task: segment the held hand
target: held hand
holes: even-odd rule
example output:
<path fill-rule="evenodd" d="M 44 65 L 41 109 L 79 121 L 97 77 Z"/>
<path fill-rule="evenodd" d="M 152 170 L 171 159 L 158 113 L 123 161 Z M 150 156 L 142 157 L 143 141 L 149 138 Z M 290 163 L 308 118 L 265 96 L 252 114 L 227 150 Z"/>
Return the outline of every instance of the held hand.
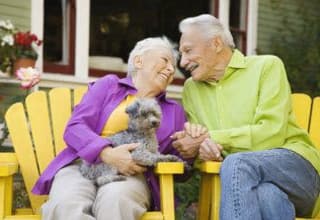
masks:
<path fill-rule="evenodd" d="M 187 134 L 189 134 L 191 137 L 196 138 L 197 138 L 204 134 L 208 132 L 207 128 L 199 124 L 195 124 L 188 122 L 187 121 L 184 125 L 184 128 Z"/>
<path fill-rule="evenodd" d="M 222 161 L 223 159 L 221 153 L 223 149 L 223 147 L 219 144 L 215 143 L 212 139 L 208 138 L 206 138 L 200 145 L 199 154 L 199 158 L 205 161 Z"/>
<path fill-rule="evenodd" d="M 174 140 L 180 139 L 186 136 L 186 131 L 184 130 L 176 132 L 174 134 L 169 137 Z"/>
<path fill-rule="evenodd" d="M 131 144 L 125 144 L 114 148 L 110 147 L 105 147 L 100 154 L 100 156 L 103 162 L 110 165 L 114 166 L 119 172 L 120 173 L 124 175 L 129 176 L 145 172 L 146 168 L 143 166 L 136 164 L 132 159 L 131 154 L 130 152 L 140 145 L 138 144 L 140 143 L 135 143 Z"/>
<path fill-rule="evenodd" d="M 194 138 L 186 133 L 185 134 L 182 138 L 179 138 L 173 142 L 173 146 L 180 154 L 184 159 L 193 158 L 198 154 L 199 148 L 201 143 L 209 136 L 208 133 L 203 134 L 200 136 L 196 138 Z"/>

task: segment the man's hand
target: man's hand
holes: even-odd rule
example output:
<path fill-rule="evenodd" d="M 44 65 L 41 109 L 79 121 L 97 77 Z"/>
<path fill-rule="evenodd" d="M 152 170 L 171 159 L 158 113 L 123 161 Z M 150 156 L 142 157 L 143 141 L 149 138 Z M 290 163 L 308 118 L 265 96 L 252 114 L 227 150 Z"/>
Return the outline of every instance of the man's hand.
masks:
<path fill-rule="evenodd" d="M 184 125 L 185 132 L 191 136 L 193 138 L 197 138 L 204 134 L 208 132 L 207 128 L 199 124 L 195 124 L 187 122 Z"/>
<path fill-rule="evenodd" d="M 219 144 L 215 143 L 214 141 L 209 138 L 206 138 L 200 145 L 199 154 L 199 158 L 205 161 L 222 161 L 223 159 L 221 153 L 223 149 L 223 147 Z"/>
<path fill-rule="evenodd" d="M 193 138 L 188 134 L 186 132 L 182 133 L 183 132 L 177 132 L 171 137 L 176 140 L 173 142 L 173 146 L 180 154 L 184 159 L 192 158 L 196 157 L 199 151 L 200 144 L 209 136 L 208 133 L 202 134 L 201 136 L 194 138 Z"/>
<path fill-rule="evenodd" d="M 128 176 L 134 175 L 145 172 L 146 168 L 143 166 L 139 165 L 132 160 L 131 153 L 129 153 L 141 144 L 138 143 L 135 143 L 131 144 L 125 144 L 120 146 L 114 147 L 116 148 L 108 147 L 105 148 L 101 151 L 100 156 L 101 160 L 105 163 L 113 166 L 122 174 Z"/>

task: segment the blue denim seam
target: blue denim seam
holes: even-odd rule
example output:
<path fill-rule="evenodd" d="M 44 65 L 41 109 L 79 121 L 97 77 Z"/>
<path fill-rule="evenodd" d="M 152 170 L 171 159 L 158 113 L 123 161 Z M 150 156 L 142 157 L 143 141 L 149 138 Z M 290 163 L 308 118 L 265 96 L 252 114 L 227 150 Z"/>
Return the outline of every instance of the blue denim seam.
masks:
<path fill-rule="evenodd" d="M 239 185 L 240 185 L 239 175 L 235 174 L 238 173 L 239 173 L 240 167 L 240 165 L 238 166 L 234 166 L 233 174 L 232 175 L 232 179 L 236 180 L 234 181 L 233 182 L 233 193 L 234 197 L 233 202 L 234 208 L 235 214 L 234 212 L 235 218 L 239 218 L 241 216 L 240 209 L 240 189 Z M 237 159 L 237 164 L 239 161 L 239 164 L 241 163 L 241 159 Z"/>

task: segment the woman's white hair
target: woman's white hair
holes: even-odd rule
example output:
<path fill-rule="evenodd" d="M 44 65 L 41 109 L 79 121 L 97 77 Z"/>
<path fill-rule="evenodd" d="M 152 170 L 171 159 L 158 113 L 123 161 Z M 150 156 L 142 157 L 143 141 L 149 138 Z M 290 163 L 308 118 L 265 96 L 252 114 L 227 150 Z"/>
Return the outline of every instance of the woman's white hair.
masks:
<path fill-rule="evenodd" d="M 179 25 L 179 29 L 181 33 L 182 33 L 186 32 L 188 28 L 193 27 L 195 27 L 199 29 L 200 33 L 202 33 L 204 37 L 208 38 L 208 39 L 213 37 L 216 36 L 220 36 L 223 42 L 227 45 L 232 48 L 235 48 L 235 46 L 233 38 L 228 28 L 224 27 L 224 25 L 215 17 L 209 14 L 203 14 L 201 15 L 187 18 L 181 21 Z"/>
<path fill-rule="evenodd" d="M 129 55 L 128 62 L 128 71 L 127 75 L 129 76 L 133 76 L 134 77 L 136 73 L 136 69 L 134 65 L 134 58 L 137 56 L 143 55 L 146 51 L 153 50 L 160 48 L 164 48 L 169 50 L 171 52 L 174 59 L 174 65 L 176 65 L 176 61 L 177 53 L 174 49 L 174 48 L 170 41 L 165 37 L 153 37 L 151 38 L 147 38 L 137 42 L 135 46 L 132 50 Z"/>

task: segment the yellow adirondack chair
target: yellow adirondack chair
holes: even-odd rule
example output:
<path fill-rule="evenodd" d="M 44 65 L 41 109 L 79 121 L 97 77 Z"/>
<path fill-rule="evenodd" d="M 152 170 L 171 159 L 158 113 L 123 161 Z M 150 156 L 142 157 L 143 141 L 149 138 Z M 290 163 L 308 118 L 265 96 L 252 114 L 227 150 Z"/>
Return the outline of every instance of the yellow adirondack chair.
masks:
<path fill-rule="evenodd" d="M 219 162 L 210 162 L 202 162 L 200 166 L 201 176 L 200 190 L 199 197 L 199 208 L 198 213 L 197 220 L 219 220 L 220 190 L 220 180 L 219 175 L 221 163 Z M 293 110 L 295 114 L 298 124 L 303 128 L 309 132 L 311 138 L 318 148 L 320 145 L 320 97 L 317 97 L 312 100 L 308 95 L 300 93 L 292 94 Z M 310 219 L 308 220 L 315 219 L 313 220 L 320 219 L 320 195 L 315 206 L 313 213 L 312 218 L 296 218 L 297 220 Z M 310 110 L 312 105 L 312 111 Z"/>
<path fill-rule="evenodd" d="M 72 107 L 78 103 L 86 91 L 86 87 L 82 87 L 72 90 L 65 88 L 57 88 L 50 90 L 48 94 L 43 91 L 34 92 L 27 97 L 25 103 L 26 109 L 22 103 L 14 103 L 8 110 L 5 116 L 15 153 L 0 153 L 0 219 L 18 219 L 22 220 L 41 219 L 39 212 L 42 204 L 47 198 L 47 196 L 32 195 L 31 190 L 40 173 L 44 170 L 49 163 L 65 146 L 63 139 L 63 134 L 67 121 L 71 115 Z M 143 220 L 175 220 L 174 207 L 174 203 L 173 174 L 179 174 L 183 173 L 183 164 L 179 162 L 171 162 L 169 163 L 158 163 L 155 169 L 155 173 L 159 174 L 161 199 L 161 211 L 147 212 L 142 217 Z M 22 209 L 12 210 L 13 191 L 13 174 L 17 172 L 19 167 L 20 168 L 31 204 L 31 209 Z"/>

